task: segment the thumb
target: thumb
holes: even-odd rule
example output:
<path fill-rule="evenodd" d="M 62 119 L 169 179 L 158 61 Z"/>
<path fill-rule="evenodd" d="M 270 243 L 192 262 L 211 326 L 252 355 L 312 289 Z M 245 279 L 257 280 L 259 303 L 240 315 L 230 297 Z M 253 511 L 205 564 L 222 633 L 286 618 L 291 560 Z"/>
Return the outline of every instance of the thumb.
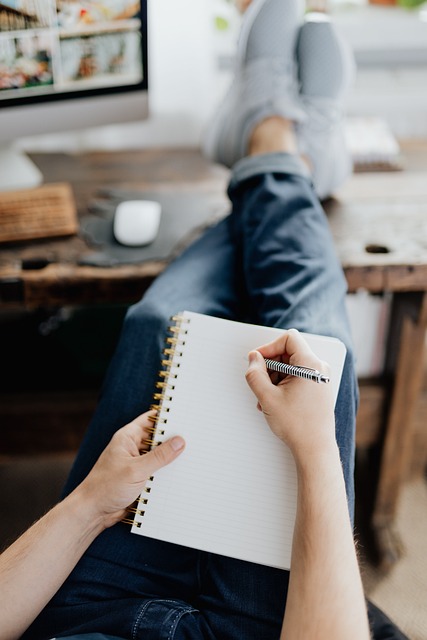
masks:
<path fill-rule="evenodd" d="M 175 436 L 148 452 L 139 459 L 144 469 L 144 473 L 148 477 L 161 468 L 167 465 L 176 459 L 181 454 L 185 447 L 185 442 L 183 438 L 179 436 Z"/>
<path fill-rule="evenodd" d="M 270 397 L 274 386 L 271 382 L 269 375 L 266 368 L 264 359 L 258 351 L 253 351 L 248 354 L 249 365 L 246 374 L 246 380 L 249 386 L 257 398 L 262 407 L 263 407 Z"/>

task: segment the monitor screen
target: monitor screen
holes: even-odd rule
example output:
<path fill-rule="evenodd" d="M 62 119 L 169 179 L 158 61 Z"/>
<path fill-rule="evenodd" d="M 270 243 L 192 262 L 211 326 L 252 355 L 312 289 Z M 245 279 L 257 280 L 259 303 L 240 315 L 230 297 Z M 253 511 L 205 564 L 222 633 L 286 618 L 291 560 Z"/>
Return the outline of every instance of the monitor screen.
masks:
<path fill-rule="evenodd" d="M 67 99 L 84 94 L 135 90 L 146 85 L 146 39 L 143 25 L 145 21 L 140 1 L 122 0 L 3 0 L 0 4 L 0 102 L 5 106 L 21 103 L 39 102 L 44 100 Z"/>
<path fill-rule="evenodd" d="M 147 12 L 147 0 L 0 0 L 0 144 L 0 174 L 4 175 L 9 166 L 9 177 L 0 181 L 3 189 L 23 171 L 12 163 L 10 142 L 21 137 L 140 120 L 148 115 Z M 3 145 L 8 142 L 7 155 Z"/>

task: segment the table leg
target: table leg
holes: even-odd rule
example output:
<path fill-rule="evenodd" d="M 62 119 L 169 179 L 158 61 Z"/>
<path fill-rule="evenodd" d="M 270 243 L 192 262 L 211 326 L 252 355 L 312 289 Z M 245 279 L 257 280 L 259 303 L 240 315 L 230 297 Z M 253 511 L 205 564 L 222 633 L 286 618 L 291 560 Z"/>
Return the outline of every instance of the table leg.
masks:
<path fill-rule="evenodd" d="M 379 471 L 377 490 L 372 517 L 372 524 L 381 568 L 387 572 L 402 554 L 403 548 L 400 539 L 394 527 L 394 520 L 400 491 L 407 467 L 413 440 L 413 415 L 420 388 L 422 377 L 425 338 L 427 323 L 427 293 L 395 293 L 394 298 L 387 352 L 386 373 L 392 373 L 393 386 L 386 419 Z"/>

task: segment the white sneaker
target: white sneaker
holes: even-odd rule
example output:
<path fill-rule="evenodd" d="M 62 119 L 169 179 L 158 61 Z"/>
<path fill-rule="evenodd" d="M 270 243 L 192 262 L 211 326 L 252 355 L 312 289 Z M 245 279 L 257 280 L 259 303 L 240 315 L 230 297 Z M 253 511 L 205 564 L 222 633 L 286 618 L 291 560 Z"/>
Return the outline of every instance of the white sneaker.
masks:
<path fill-rule="evenodd" d="M 343 126 L 343 107 L 346 95 L 355 76 L 355 64 L 353 55 L 350 49 L 337 32 L 329 17 L 324 14 L 313 14 L 307 16 L 299 34 L 296 49 L 300 87 L 300 97 L 307 118 L 295 126 L 299 152 L 309 158 L 312 168 L 312 179 L 316 193 L 321 199 L 327 197 L 352 174 L 352 160 L 346 147 Z"/>
<path fill-rule="evenodd" d="M 299 123 L 304 119 L 304 113 L 299 102 L 295 48 L 298 31 L 301 23 L 298 0 L 254 0 L 244 14 L 238 45 L 235 74 L 232 84 L 214 120 L 210 124 L 202 146 L 206 156 L 210 159 L 230 167 L 247 154 L 249 138 L 254 127 L 265 118 L 272 116 L 281 116 Z"/>

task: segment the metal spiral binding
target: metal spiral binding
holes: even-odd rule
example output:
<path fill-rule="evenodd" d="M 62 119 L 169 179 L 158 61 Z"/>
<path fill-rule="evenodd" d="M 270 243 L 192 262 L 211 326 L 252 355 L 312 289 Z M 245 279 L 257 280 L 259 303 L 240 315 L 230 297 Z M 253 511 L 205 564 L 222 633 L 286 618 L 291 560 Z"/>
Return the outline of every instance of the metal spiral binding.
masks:
<path fill-rule="evenodd" d="M 145 453 L 163 442 L 157 438 L 165 436 L 165 431 L 161 426 L 167 424 L 167 417 L 160 417 L 160 413 L 169 413 L 170 409 L 166 404 L 172 401 L 172 396 L 169 392 L 175 389 L 174 380 L 178 377 L 178 373 L 171 373 L 172 366 L 179 369 L 180 363 L 176 360 L 184 354 L 179 348 L 185 345 L 184 337 L 189 331 L 181 326 L 191 321 L 179 314 L 171 318 L 172 325 L 167 329 L 172 335 L 165 338 L 166 345 L 162 352 L 164 357 L 161 361 L 162 368 L 159 372 L 159 379 L 155 385 L 156 391 L 153 395 L 153 403 L 149 408 L 156 413 L 148 417 L 153 426 L 146 430 L 151 437 L 144 439 L 143 444 L 149 448 L 141 453 Z M 145 510 L 138 507 L 148 504 L 148 497 L 142 498 L 141 496 L 135 502 L 127 508 L 127 513 L 142 517 L 145 515 Z M 125 517 L 121 522 L 140 528 L 142 523 Z M 150 494 L 152 486 L 146 486 L 142 493 Z M 146 483 L 152 483 L 154 479 L 152 475 Z"/>

